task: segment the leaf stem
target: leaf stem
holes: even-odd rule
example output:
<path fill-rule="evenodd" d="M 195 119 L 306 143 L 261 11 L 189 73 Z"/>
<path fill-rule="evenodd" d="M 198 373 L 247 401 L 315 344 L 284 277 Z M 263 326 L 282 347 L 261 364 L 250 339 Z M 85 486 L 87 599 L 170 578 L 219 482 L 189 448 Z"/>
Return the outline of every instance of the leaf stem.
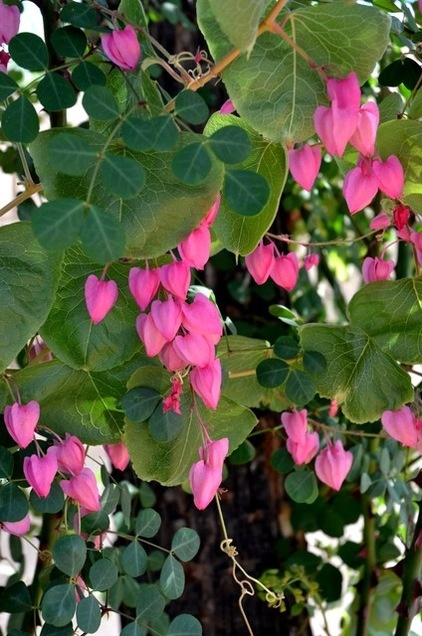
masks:
<path fill-rule="evenodd" d="M 35 193 L 42 191 L 43 187 L 42 184 L 34 184 L 28 188 L 23 192 L 18 195 L 11 201 L 2 208 L 0 210 L 0 217 L 2 216 L 14 208 L 18 206 L 24 201 L 31 197 Z"/>

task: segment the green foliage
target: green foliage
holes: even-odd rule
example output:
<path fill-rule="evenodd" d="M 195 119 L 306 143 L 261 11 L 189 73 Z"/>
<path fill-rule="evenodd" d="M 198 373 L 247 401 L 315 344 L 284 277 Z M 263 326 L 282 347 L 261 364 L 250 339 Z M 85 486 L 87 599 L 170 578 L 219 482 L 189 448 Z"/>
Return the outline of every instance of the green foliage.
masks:
<path fill-rule="evenodd" d="M 79 535 L 67 535 L 59 538 L 54 545 L 52 555 L 57 568 L 69 576 L 76 577 L 81 570 L 86 560 L 87 552 L 85 541 Z"/>
<path fill-rule="evenodd" d="M 221 3 L 217 0 L 210 0 L 210 7 L 219 25 L 224 33 L 232 44 L 243 52 L 251 52 L 256 39 L 257 29 L 264 10 L 267 4 L 266 0 L 248 0 L 240 6 L 236 4 L 236 0 L 229 0 L 225 3 Z M 232 19 L 235 14 L 236 19 Z"/>
<path fill-rule="evenodd" d="M 56 627 L 63 627 L 69 623 L 73 617 L 76 609 L 76 602 L 74 586 L 68 583 L 55 585 L 48 589 L 43 596 L 41 604 L 41 610 L 44 621 Z"/>

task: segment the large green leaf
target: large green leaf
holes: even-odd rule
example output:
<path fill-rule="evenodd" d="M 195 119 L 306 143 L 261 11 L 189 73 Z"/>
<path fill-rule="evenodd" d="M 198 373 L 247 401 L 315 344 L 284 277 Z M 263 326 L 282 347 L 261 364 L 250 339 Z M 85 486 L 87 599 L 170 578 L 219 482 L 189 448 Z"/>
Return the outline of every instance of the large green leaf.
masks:
<path fill-rule="evenodd" d="M 195 411 L 191 409 L 191 399 L 188 390 L 182 395 L 181 408 L 183 419 L 182 430 L 176 438 L 168 442 L 156 442 L 151 435 L 146 423 L 134 423 L 127 420 L 125 428 L 125 439 L 131 456 L 133 467 L 140 478 L 147 481 L 156 480 L 166 486 L 178 485 L 187 479 L 190 466 L 199 459 L 198 449 L 202 444 L 202 433 Z M 229 438 L 230 442 L 229 454 L 239 446 L 256 424 L 256 417 L 250 410 L 227 399 L 222 397 L 217 410 L 206 409 L 198 403 L 198 410 L 207 428 L 212 439 Z M 146 367 L 136 372 L 136 382 L 140 385 L 149 387 L 161 392 L 165 390 L 167 374 L 162 369 Z M 132 379 L 129 388 L 134 383 Z"/>
<path fill-rule="evenodd" d="M 100 279 L 103 268 L 95 265 L 84 255 L 80 247 L 74 247 L 67 250 L 63 265 L 63 270 L 54 304 L 47 319 L 40 332 L 47 344 L 61 361 L 73 368 L 99 371 L 117 366 L 130 359 L 141 346 L 135 327 L 136 317 L 139 311 L 128 289 L 127 279 L 129 266 L 121 264 L 113 264 L 108 270 L 106 278 L 115 280 L 119 289 L 119 295 L 115 306 L 99 324 L 94 325 L 89 316 L 85 302 L 84 288 L 86 280 L 90 274 L 95 274 Z"/>
<path fill-rule="evenodd" d="M 101 444 L 119 441 L 124 422 L 123 413 L 119 407 L 121 397 L 125 394 L 128 379 L 139 364 L 139 359 L 102 373 L 92 373 L 81 370 L 73 370 L 58 361 L 44 363 L 28 367 L 14 374 L 14 379 L 24 403 L 34 398 L 40 403 L 41 409 L 40 424 L 48 427 L 63 436 L 68 432 L 78 436 L 84 442 L 90 444 Z M 0 386 L 0 411 L 10 400 L 10 396 L 4 382 Z"/>
<path fill-rule="evenodd" d="M 317 106 L 326 101 L 325 85 L 317 71 L 277 33 L 265 32 L 258 38 L 250 55 L 242 54 L 222 72 L 223 80 L 238 112 L 245 121 L 259 132 L 276 141 L 285 139 L 301 141 L 313 134 L 313 114 Z M 390 18 L 374 8 L 344 1 L 336 1 L 280 14 L 280 21 L 289 16 L 284 28 L 291 40 L 312 59 L 313 63 L 321 67 L 335 69 L 340 74 L 346 75 L 354 69 L 361 83 L 368 78 L 375 64 L 382 55 L 389 41 Z M 210 7 L 210 0 L 198 0 L 197 7 L 199 25 L 217 62 L 232 49 Z"/>
<path fill-rule="evenodd" d="M 29 339 L 36 333 L 47 317 L 53 301 L 59 278 L 62 254 L 58 252 L 45 252 L 33 235 L 30 224 L 21 222 L 0 228 L 0 296 L 2 308 L 0 318 L 0 367 L 3 371 L 12 361 Z"/>
<path fill-rule="evenodd" d="M 418 212 L 422 214 L 422 122 L 402 119 L 383 123 L 378 129 L 377 138 L 377 148 L 382 158 L 384 159 L 393 154 L 398 157 L 404 169 L 405 175 L 404 201 Z"/>
<path fill-rule="evenodd" d="M 232 44 L 243 52 L 250 51 L 254 45 L 261 16 L 263 10 L 267 4 L 267 0 L 244 0 L 240 3 L 236 0 L 226 0 L 222 3 L 221 0 L 209 0 L 211 9 L 215 16 L 222 30 L 229 39 Z"/>
<path fill-rule="evenodd" d="M 270 186 L 270 195 L 268 201 L 260 212 L 253 217 L 241 216 L 231 209 L 223 194 L 221 205 L 216 220 L 213 226 L 217 236 L 225 248 L 237 254 L 245 255 L 254 250 L 263 235 L 271 225 L 277 213 L 280 199 L 286 179 L 288 170 L 286 152 L 283 146 L 264 139 L 239 118 L 231 115 L 214 114 L 206 125 L 205 134 L 210 137 L 217 131 L 228 126 L 235 126 L 241 128 L 247 133 L 251 143 L 252 149 L 247 159 L 236 167 L 253 171 L 266 178 Z"/>
<path fill-rule="evenodd" d="M 178 180 L 171 168 L 174 155 L 184 147 L 203 138 L 192 133 L 180 134 L 179 144 L 171 151 L 158 153 L 154 151 L 147 153 L 129 151 L 122 146 L 121 142 L 113 142 L 108 149 L 109 154 L 133 158 L 146 172 L 146 185 L 136 197 L 126 200 L 113 196 L 102 186 L 101 181 L 96 182 L 92 190 L 90 202 L 113 215 L 120 220 L 124 228 L 126 237 L 126 248 L 125 255 L 129 257 L 155 257 L 176 246 L 193 229 L 197 226 L 215 200 L 223 181 L 223 171 L 222 164 L 210 156 L 212 164 L 208 177 L 198 185 L 187 187 Z M 67 198 L 86 198 L 93 174 L 93 167 L 81 178 L 64 175 L 57 171 L 57 165 L 52 162 L 49 151 L 49 143 L 54 136 L 61 133 L 59 128 L 41 133 L 31 147 L 31 152 L 46 195 L 48 199 Z M 75 136 L 98 152 L 104 147 L 105 137 L 91 130 L 75 129 L 66 133 Z"/>

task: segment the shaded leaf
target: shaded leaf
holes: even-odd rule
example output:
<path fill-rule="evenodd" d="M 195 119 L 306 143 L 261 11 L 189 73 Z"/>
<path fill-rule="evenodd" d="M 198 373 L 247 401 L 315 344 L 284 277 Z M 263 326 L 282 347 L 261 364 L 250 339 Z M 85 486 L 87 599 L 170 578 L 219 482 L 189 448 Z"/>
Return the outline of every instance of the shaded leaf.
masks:
<path fill-rule="evenodd" d="M 39 129 L 39 123 L 38 116 L 34 107 L 26 96 L 21 96 L 10 104 L 5 110 L 2 115 L 1 124 L 1 128 L 6 138 L 12 141 L 23 143 L 29 143 L 37 137 Z"/>
<path fill-rule="evenodd" d="M 11 39 L 9 43 L 9 52 L 12 58 L 17 65 L 22 67 L 31 71 L 42 71 L 48 67 L 48 50 L 43 40 L 38 36 L 28 32 L 20 33 Z"/>

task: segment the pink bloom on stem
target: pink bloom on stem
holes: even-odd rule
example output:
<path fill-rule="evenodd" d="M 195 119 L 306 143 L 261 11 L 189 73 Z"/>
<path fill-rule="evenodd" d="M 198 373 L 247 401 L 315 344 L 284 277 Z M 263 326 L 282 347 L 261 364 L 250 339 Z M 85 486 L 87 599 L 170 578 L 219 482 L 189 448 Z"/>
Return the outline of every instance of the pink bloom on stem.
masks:
<path fill-rule="evenodd" d="M 35 433 L 35 429 L 39 420 L 40 414 L 40 405 L 34 400 L 25 405 L 16 403 L 11 406 L 6 406 L 4 410 L 4 419 L 7 430 L 12 439 L 22 448 L 26 448 L 33 440 Z"/>
<path fill-rule="evenodd" d="M 298 277 L 299 266 L 297 257 L 295 253 L 292 252 L 286 255 L 281 255 L 275 258 L 273 267 L 270 275 L 274 282 L 286 290 L 291 291 L 296 285 Z"/>
<path fill-rule="evenodd" d="M 319 145 L 305 145 L 301 148 L 289 150 L 289 165 L 290 171 L 295 181 L 305 190 L 310 191 L 320 170 L 321 162 L 321 149 Z"/>
<path fill-rule="evenodd" d="M 168 341 L 159 330 L 156 325 L 151 314 L 140 314 L 136 320 L 136 329 L 140 339 L 144 345 L 147 356 L 153 357 L 160 353 L 161 350 Z"/>
<path fill-rule="evenodd" d="M 196 269 L 200 270 L 204 269 L 205 264 L 209 260 L 211 247 L 211 236 L 209 227 L 202 223 L 198 228 L 194 229 L 178 246 L 178 250 L 181 258 L 187 265 Z"/>
<path fill-rule="evenodd" d="M 254 280 L 259 285 L 264 284 L 271 274 L 274 264 L 275 257 L 274 254 L 274 247 L 273 242 L 265 246 L 262 240 L 260 242 L 253 252 L 245 256 L 245 264 L 248 271 Z"/>
<path fill-rule="evenodd" d="M 214 222 L 216 217 L 218 213 L 221 202 L 221 197 L 220 192 L 217 196 L 215 201 L 211 207 L 208 211 L 201 224 L 202 224 L 208 227 L 211 227 Z"/>
<path fill-rule="evenodd" d="M 129 453 L 125 444 L 122 440 L 121 442 L 115 444 L 109 445 L 104 445 L 104 448 L 114 467 L 122 471 L 126 468 L 129 463 L 130 459 Z"/>
<path fill-rule="evenodd" d="M 394 155 L 390 155 L 385 161 L 378 160 L 374 160 L 372 167 L 374 173 L 378 180 L 378 186 L 380 190 L 390 198 L 393 199 L 399 198 L 403 195 L 404 181 L 404 173 L 403 168 L 398 158 Z"/>
<path fill-rule="evenodd" d="M 413 230 L 411 230 L 410 235 L 410 240 L 411 242 L 414 246 L 416 250 L 416 253 L 419 264 L 422 264 L 422 232 L 416 232 Z"/>
<path fill-rule="evenodd" d="M 190 332 L 200 333 L 206 336 L 213 344 L 217 344 L 221 337 L 222 333 L 222 325 L 220 315 L 217 308 L 213 302 L 207 298 L 204 294 L 198 293 L 194 298 L 192 303 L 182 303 L 182 326 Z"/>
<path fill-rule="evenodd" d="M 326 447 L 317 457 L 315 463 L 315 471 L 320 481 L 337 491 L 341 488 L 343 482 L 350 470 L 353 462 L 353 455 L 350 451 L 346 451 L 343 446 L 341 441 L 337 440 L 334 444 Z"/>
<path fill-rule="evenodd" d="M 387 280 L 394 269 L 395 265 L 394 261 L 390 260 L 385 261 L 381 258 L 375 257 L 376 258 L 366 257 L 363 262 L 362 269 L 362 276 L 365 283 L 369 283 L 382 280 Z"/>
<path fill-rule="evenodd" d="M 306 270 L 309 271 L 312 267 L 317 266 L 318 266 L 320 258 L 318 254 L 313 253 L 307 255 L 304 260 L 304 265 Z"/>
<path fill-rule="evenodd" d="M 223 465 L 229 449 L 229 441 L 227 437 L 216 441 L 209 440 L 204 447 L 200 447 L 199 452 L 201 460 L 193 464 L 190 470 L 189 477 L 190 486 L 194 497 L 194 504 L 200 510 L 205 509 L 213 499 L 217 492 L 222 480 Z"/>
<path fill-rule="evenodd" d="M 229 114 L 234 113 L 236 109 L 233 104 L 231 100 L 232 99 L 227 99 L 223 104 L 219 110 L 220 114 Z"/>
<path fill-rule="evenodd" d="M 206 336 L 196 333 L 191 333 L 184 335 L 177 335 L 173 342 L 174 349 L 181 359 L 185 361 L 185 365 L 193 365 L 202 368 L 212 364 L 215 357 L 215 347 Z"/>
<path fill-rule="evenodd" d="M 395 207 L 393 214 L 393 221 L 395 226 L 398 230 L 402 230 L 408 222 L 410 217 L 410 208 L 406 206 L 400 204 Z"/>
<path fill-rule="evenodd" d="M 37 455 L 33 455 L 24 458 L 23 465 L 23 471 L 26 479 L 38 496 L 44 498 L 48 496 L 50 492 L 52 483 L 58 470 L 58 464 L 56 456 L 56 451 L 55 447 L 50 447 L 44 457 L 38 457 Z"/>
<path fill-rule="evenodd" d="M 179 300 L 169 296 L 168 300 L 162 301 L 156 300 L 152 302 L 150 316 L 151 316 L 156 327 L 161 333 L 167 342 L 169 342 L 173 340 L 181 324 L 182 318 L 182 308 Z"/>
<path fill-rule="evenodd" d="M 384 411 L 381 417 L 381 421 L 384 428 L 391 437 L 405 446 L 416 448 L 418 444 L 418 428 L 416 425 L 416 419 L 412 411 L 408 406 L 405 406 L 395 411 L 388 410 Z"/>
<path fill-rule="evenodd" d="M 122 30 L 116 30 L 109 34 L 102 35 L 101 42 L 104 52 L 111 61 L 125 71 L 134 71 L 138 65 L 141 57 L 141 51 L 139 42 L 134 28 L 129 24 Z"/>
<path fill-rule="evenodd" d="M 9 6 L 4 4 L 2 0 L 0 0 L 0 44 L 8 44 L 11 39 L 18 33 L 20 22 L 20 12 L 17 6 Z"/>
<path fill-rule="evenodd" d="M 7 68 L 10 58 L 10 56 L 7 52 L 2 49 L 0 49 L 0 72 L 7 74 Z"/>
<path fill-rule="evenodd" d="M 158 354 L 158 356 L 162 364 L 170 371 L 180 371 L 186 367 L 186 361 L 179 356 L 174 346 L 174 341 L 166 343 Z"/>
<path fill-rule="evenodd" d="M 300 410 L 302 411 L 284 412 L 281 416 L 281 421 L 288 437 L 295 442 L 299 444 L 305 439 L 305 436 L 308 431 L 307 414 L 307 409 Z"/>
<path fill-rule="evenodd" d="M 381 212 L 372 219 L 370 223 L 370 229 L 375 230 L 384 229 L 390 226 L 391 222 L 390 218 L 385 212 Z"/>
<path fill-rule="evenodd" d="M 331 400 L 330 405 L 328 412 L 329 417 L 334 417 L 337 415 L 339 408 L 337 401 L 337 400 L 333 399 L 335 400 Z"/>
<path fill-rule="evenodd" d="M 112 280 L 107 281 L 98 279 L 98 277 L 92 274 L 88 276 L 85 285 L 85 298 L 87 310 L 91 319 L 94 324 L 100 323 L 114 306 L 117 300 L 118 294 L 118 290 L 116 282 Z"/>
<path fill-rule="evenodd" d="M 286 443 L 287 449 L 291 455 L 295 464 L 300 465 L 309 463 L 315 456 L 318 452 L 319 448 L 319 435 L 315 432 L 306 432 L 302 441 L 298 442 L 289 437 Z"/>
<path fill-rule="evenodd" d="M 345 177 L 343 187 L 343 194 L 346 200 L 350 213 L 353 214 L 365 208 L 372 200 L 378 191 L 379 183 L 377 178 L 372 170 L 371 162 L 361 158 L 358 163 L 357 167 L 349 171 Z"/>
<path fill-rule="evenodd" d="M 75 436 L 66 433 L 65 438 L 61 443 L 55 445 L 55 448 L 59 471 L 75 475 L 81 472 L 84 466 L 85 460 L 85 450 L 81 441 Z"/>
<path fill-rule="evenodd" d="M 21 520 L 16 522 L 0 522 L 0 528 L 2 529 L 10 534 L 17 536 L 21 536 L 26 535 L 29 531 L 31 522 L 29 513 L 27 513 L 25 517 Z"/>
<path fill-rule="evenodd" d="M 336 103 L 337 108 L 344 110 L 351 109 L 358 112 L 360 105 L 361 93 L 358 79 L 356 73 L 353 71 L 344 78 L 330 78 L 327 82 L 327 93 L 330 100 Z"/>
<path fill-rule="evenodd" d="M 357 128 L 350 139 L 350 144 L 354 146 L 362 155 L 366 156 L 374 154 L 376 134 L 379 121 L 379 112 L 377 104 L 373 102 L 368 102 L 360 107 L 358 114 Z"/>
<path fill-rule="evenodd" d="M 205 405 L 209 408 L 216 409 L 220 398 L 222 373 L 220 360 L 216 359 L 204 368 L 196 367 L 190 372 L 190 381 L 193 389 L 202 399 Z"/>
<path fill-rule="evenodd" d="M 100 510 L 100 500 L 96 478 L 93 473 L 89 468 L 84 468 L 78 475 L 74 476 L 69 480 L 62 480 L 60 483 L 62 489 L 65 495 L 73 499 L 86 509 L 91 512 Z"/>
<path fill-rule="evenodd" d="M 184 300 L 186 297 L 188 289 L 190 284 L 191 278 L 190 268 L 188 264 L 182 261 L 176 261 L 168 265 L 165 265 L 159 268 L 160 281 L 166 290 L 178 298 Z"/>
<path fill-rule="evenodd" d="M 128 281 L 130 291 L 141 310 L 144 311 L 148 306 L 156 294 L 158 290 L 160 282 L 159 271 L 156 269 L 145 269 L 134 267 L 130 269 Z"/>
<path fill-rule="evenodd" d="M 183 384 L 181 380 L 177 376 L 173 376 L 171 379 L 172 386 L 170 394 L 164 398 L 163 403 L 163 413 L 172 410 L 177 414 L 181 415 L 181 411 L 180 396 L 183 391 Z"/>

